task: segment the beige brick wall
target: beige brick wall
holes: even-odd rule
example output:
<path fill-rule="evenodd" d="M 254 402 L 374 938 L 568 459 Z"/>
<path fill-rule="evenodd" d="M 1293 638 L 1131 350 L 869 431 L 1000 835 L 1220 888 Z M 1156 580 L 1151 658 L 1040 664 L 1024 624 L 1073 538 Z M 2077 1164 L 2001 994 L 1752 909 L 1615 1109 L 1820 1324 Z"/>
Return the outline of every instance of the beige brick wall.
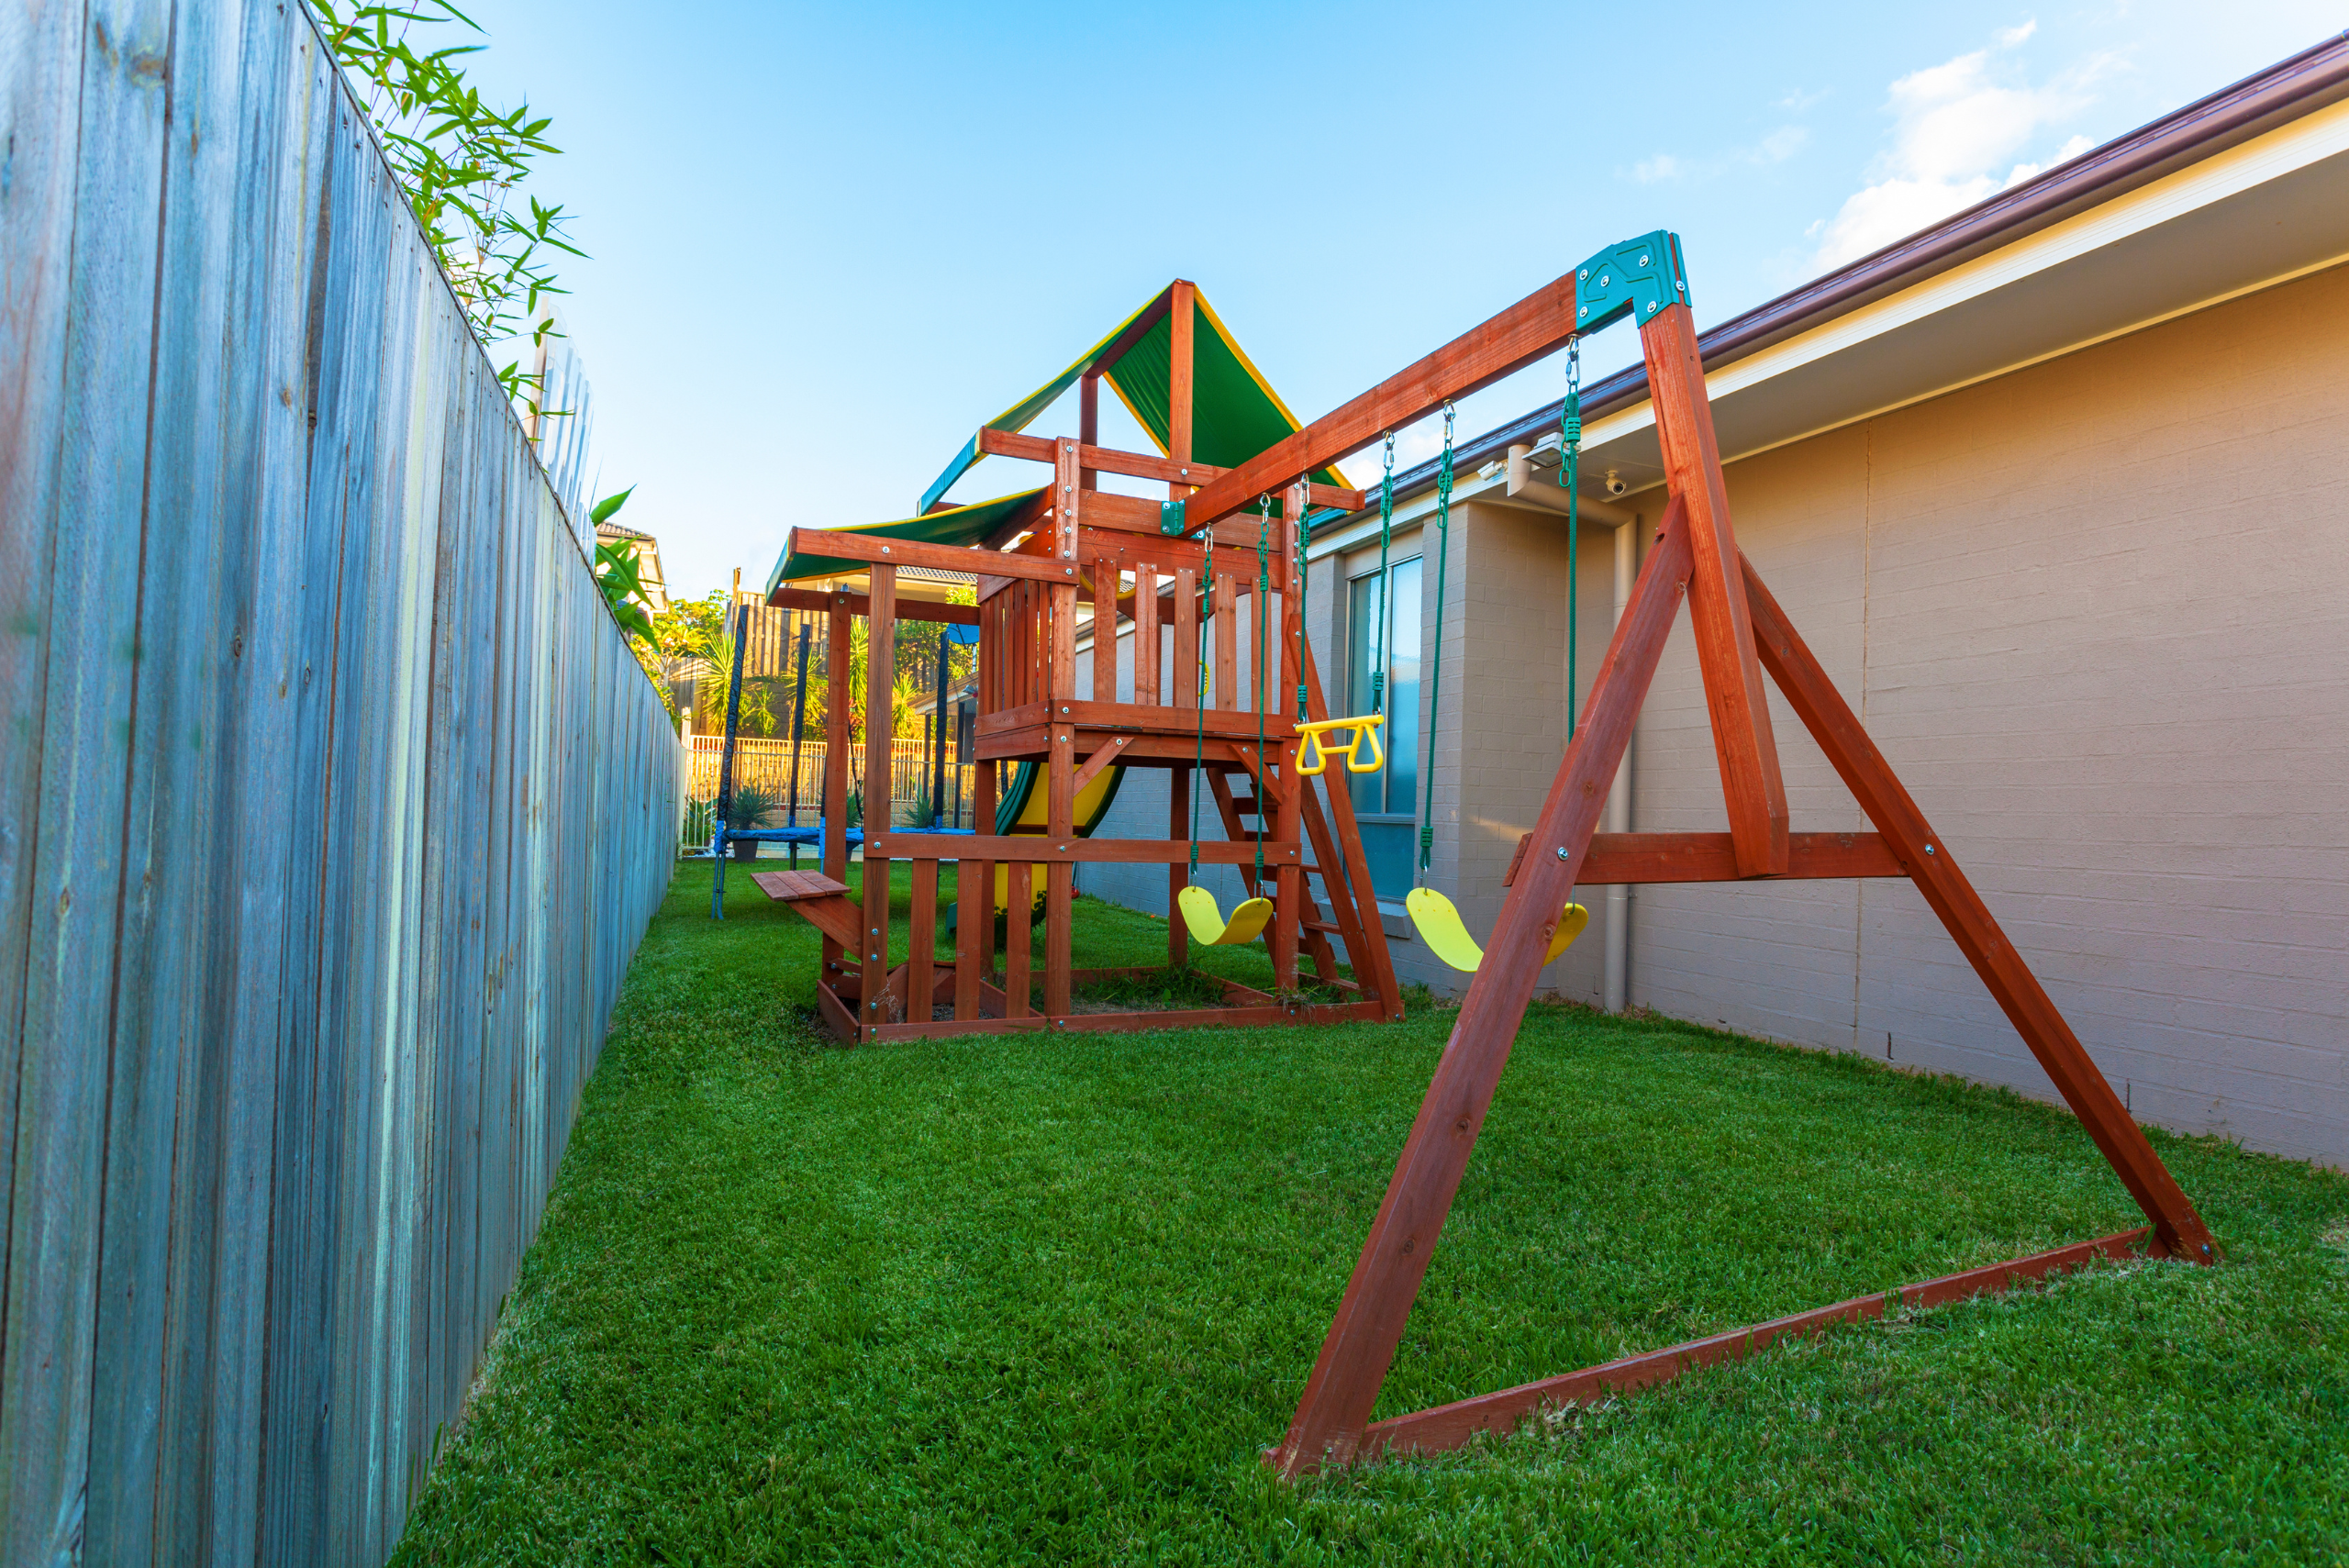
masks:
<path fill-rule="evenodd" d="M 2299 1157 L 2349 1165 L 2349 268 L 2298 281 L 1731 465 L 1728 478 L 1740 540 L 2090 1051 L 2143 1119 Z M 1812 1047 L 1854 1051 L 2054 1097 L 2051 1086 L 1911 885 L 1875 882 L 1641 887 L 1631 902 L 1631 1000 L 1664 1012 Z M 1455 515 L 1445 625 L 1433 875 L 1480 940 L 1491 930 L 1508 853 L 1537 814 L 1565 743 L 1564 519 L 1472 500 Z M 1726 819 L 1686 621 L 1676 628 L 1632 741 L 1635 828 L 1720 830 Z M 1796 828 L 1867 826 L 1822 757 L 1775 692 L 1771 705 Z M 1581 662 L 1586 690 L 1612 623 L 1611 533 L 1590 527 L 1581 546 Z M 1602 984 L 1604 890 L 1589 889 L 1591 932 L 1542 978 L 1543 990 L 1596 1003 Z M 1341 648 L 1332 563 L 1317 569 L 1308 621 L 1333 684 Z M 1463 981 L 1405 935 L 1393 944 L 1402 977 L 1455 992 Z M 1428 559 L 1422 628 L 1433 648 L 1436 563 Z M 1119 809 L 1156 824 L 1147 789 Z"/>
<path fill-rule="evenodd" d="M 1740 539 L 2090 1051 L 2143 1119 L 2337 1164 L 2349 1161 L 2349 269 L 2279 287 L 1733 465 L 1728 477 Z M 2052 1087 L 1909 884 L 1880 883 L 1640 889 L 1632 922 L 1631 997 L 1660 1010 L 1810 1045 L 1857 1051 L 2053 1096 Z M 1637 827 L 1718 829 L 1724 819 L 1686 624 L 1676 631 L 1634 743 Z M 1847 796 L 1782 703 L 1773 705 L 1796 828 L 1860 826 Z M 1498 743 L 1513 762 L 1532 743 L 1519 731 Z"/>

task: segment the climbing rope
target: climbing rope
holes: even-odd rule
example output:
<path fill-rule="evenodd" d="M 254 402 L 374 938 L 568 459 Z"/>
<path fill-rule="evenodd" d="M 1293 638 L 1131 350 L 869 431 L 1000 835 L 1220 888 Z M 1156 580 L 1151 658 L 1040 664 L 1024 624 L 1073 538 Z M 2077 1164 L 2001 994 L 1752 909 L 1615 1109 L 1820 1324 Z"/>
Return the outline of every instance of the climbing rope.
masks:
<path fill-rule="evenodd" d="M 1569 506 L 1568 545 L 1569 582 L 1566 672 L 1568 682 L 1566 737 L 1569 744 L 1574 740 L 1578 706 L 1576 659 L 1578 640 L 1578 462 L 1583 432 L 1580 401 L 1581 375 L 1578 336 L 1569 339 L 1566 390 L 1561 411 L 1561 459 L 1558 484 L 1566 489 Z"/>
<path fill-rule="evenodd" d="M 1443 442 L 1437 479 L 1437 514 L 1439 568 L 1436 590 L 1438 606 L 1429 682 L 1430 700 L 1427 745 L 1425 805 L 1421 815 L 1417 873 L 1418 883 L 1423 887 L 1431 859 L 1433 839 L 1432 801 L 1434 788 L 1438 712 L 1441 690 L 1441 666 L 1445 604 L 1445 582 L 1448 565 L 1448 521 L 1453 484 L 1454 407 L 1448 399 L 1443 406 Z"/>

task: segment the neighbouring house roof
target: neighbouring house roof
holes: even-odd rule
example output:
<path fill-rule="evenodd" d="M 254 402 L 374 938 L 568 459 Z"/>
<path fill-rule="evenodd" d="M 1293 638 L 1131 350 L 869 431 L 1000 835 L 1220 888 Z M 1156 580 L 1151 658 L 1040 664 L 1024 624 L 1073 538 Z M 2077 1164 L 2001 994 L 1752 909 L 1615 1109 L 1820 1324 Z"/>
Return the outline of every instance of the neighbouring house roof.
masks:
<path fill-rule="evenodd" d="M 640 579 L 652 610 L 657 612 L 667 608 L 670 601 L 665 589 L 665 579 L 655 536 L 607 520 L 596 525 L 596 537 L 600 543 L 630 543 L 640 568 Z"/>
<path fill-rule="evenodd" d="M 1724 459 L 1749 455 L 2349 259 L 2349 34 L 2339 35 L 1700 334 L 1698 341 Z M 1635 493 L 1662 480 L 1643 365 L 1632 365 L 1584 389 L 1584 473 L 1619 469 Z M 1454 469 L 1465 476 L 1518 444 L 1532 444 L 1557 429 L 1561 405 L 1554 400 L 1461 445 Z M 1438 465 L 1431 461 L 1397 476 L 1397 494 L 1431 488 Z M 1702 253 L 1689 269 L 1700 300 Z M 1347 527 L 1335 518 L 1316 530 L 1326 535 Z"/>

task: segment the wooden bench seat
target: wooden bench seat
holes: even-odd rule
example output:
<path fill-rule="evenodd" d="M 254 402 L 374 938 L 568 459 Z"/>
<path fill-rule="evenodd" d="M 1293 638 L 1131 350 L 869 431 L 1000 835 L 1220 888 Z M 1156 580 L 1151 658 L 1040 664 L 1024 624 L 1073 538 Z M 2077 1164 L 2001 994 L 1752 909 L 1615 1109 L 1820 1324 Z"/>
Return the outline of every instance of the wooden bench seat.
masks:
<path fill-rule="evenodd" d="M 846 884 L 815 872 L 783 870 L 752 873 L 752 880 L 770 898 L 786 905 L 832 940 L 852 950 L 858 949 L 862 910 L 849 898 Z"/>

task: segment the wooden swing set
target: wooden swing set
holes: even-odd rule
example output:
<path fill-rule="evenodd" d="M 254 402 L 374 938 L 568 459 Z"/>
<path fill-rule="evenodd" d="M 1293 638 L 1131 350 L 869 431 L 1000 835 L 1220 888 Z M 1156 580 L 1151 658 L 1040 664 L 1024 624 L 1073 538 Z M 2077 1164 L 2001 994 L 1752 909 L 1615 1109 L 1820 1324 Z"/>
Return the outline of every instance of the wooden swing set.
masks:
<path fill-rule="evenodd" d="M 983 756 L 1047 768 L 1051 820 L 1041 840 L 996 837 L 932 850 L 895 832 L 868 840 L 865 908 L 853 911 L 838 884 L 846 850 L 827 841 L 828 892 L 796 906 L 827 929 L 823 997 L 837 1028 L 867 1040 L 1008 1029 L 1400 1017 L 1395 982 L 1341 769 L 1299 773 L 1300 727 L 1250 713 L 1231 707 L 1235 610 L 1252 584 L 1208 563 L 1208 542 L 1248 552 L 1275 528 L 1252 590 L 1282 595 L 1279 637 L 1255 645 L 1254 664 L 1299 682 L 1310 744 L 1334 761 L 1373 724 L 1330 717 L 1291 584 L 1297 518 L 1317 504 L 1361 510 L 1365 497 L 1311 482 L 1329 462 L 1626 317 L 1640 332 L 1668 487 L 1659 524 L 1536 824 L 1519 844 L 1498 918 L 1286 1436 L 1265 1461 L 1288 1476 L 1386 1451 L 1433 1451 L 1513 1426 L 1545 1405 L 1652 1385 L 1795 1335 L 1882 1314 L 1888 1297 L 1876 1295 L 1373 1424 L 1370 1418 L 1542 967 L 1582 918 L 1576 885 L 1852 877 L 1911 879 L 2146 1217 L 2146 1227 L 1902 1288 L 1902 1305 L 1932 1306 L 2101 1259 L 2147 1253 L 2206 1264 L 2218 1258 L 2209 1229 L 1735 542 L 1677 237 L 1662 229 L 1613 247 L 1355 399 L 1220 472 L 1190 463 L 1182 416 L 1164 459 L 1097 449 L 1089 377 L 1081 439 L 1048 441 L 983 429 L 979 448 L 1053 462 L 1054 480 L 988 548 L 1032 529 L 1024 546 L 983 557 L 980 599 Z M 1294 985 L 1301 938 L 1324 982 L 1336 980 L 1326 938 L 1338 935 L 1358 974 L 1359 1000 L 1313 1006 L 1252 993 L 1210 1014 L 1069 1018 L 1068 909 L 1074 862 L 1166 860 L 1176 903 L 1186 886 L 1183 782 L 1201 754 L 1229 840 L 1197 847 L 1201 860 L 1252 864 L 1243 817 L 1268 809 L 1273 830 L 1263 841 L 1276 984 Z M 1598 818 L 1671 628 L 1687 603 L 1730 821 L 1727 832 L 1598 834 Z M 1024 1016 L 1026 947 L 1015 939 L 1000 988 L 985 978 L 985 943 L 964 942 L 952 980 L 934 980 L 924 921 L 917 919 L 907 964 L 891 971 L 882 945 L 888 857 L 913 858 L 917 911 L 935 897 L 937 864 L 963 859 L 962 931 L 974 930 L 990 865 L 1010 866 L 1009 908 L 1024 908 L 1031 877 L 1045 879 L 1045 1016 Z M 1120 603 L 1119 573 L 1133 573 L 1136 647 L 1156 647 L 1171 573 L 1174 670 L 1188 670 L 1212 637 L 1218 706 L 1194 714 L 1142 673 L 1130 702 L 1074 698 L 1074 605 Z M 791 550 L 872 565 L 871 600 L 820 595 L 843 660 L 849 614 L 874 616 L 872 712 L 885 723 L 895 566 L 971 566 L 972 551 L 798 529 Z M 1875 827 L 1871 833 L 1792 832 L 1763 682 L 1766 672 Z M 1087 842 L 1074 835 L 1072 804 L 1089 778 L 1111 765 L 1167 767 L 1175 784 L 1168 841 Z M 1167 480 L 1174 492 L 1163 506 L 1093 492 L 1097 471 Z M 952 1022 L 900 1021 L 903 998 L 932 994 L 955 999 Z M 1095 638 L 1095 692 L 1110 691 L 1118 668 L 1108 637 Z M 1180 284 L 1169 294 L 1180 345 L 1190 301 Z M 1170 962 L 1182 961 L 1186 927 L 1170 919 Z M 1333 918 L 1319 920 L 1308 879 L 1319 876 Z M 846 782 L 842 772 L 827 784 L 833 821 Z"/>

